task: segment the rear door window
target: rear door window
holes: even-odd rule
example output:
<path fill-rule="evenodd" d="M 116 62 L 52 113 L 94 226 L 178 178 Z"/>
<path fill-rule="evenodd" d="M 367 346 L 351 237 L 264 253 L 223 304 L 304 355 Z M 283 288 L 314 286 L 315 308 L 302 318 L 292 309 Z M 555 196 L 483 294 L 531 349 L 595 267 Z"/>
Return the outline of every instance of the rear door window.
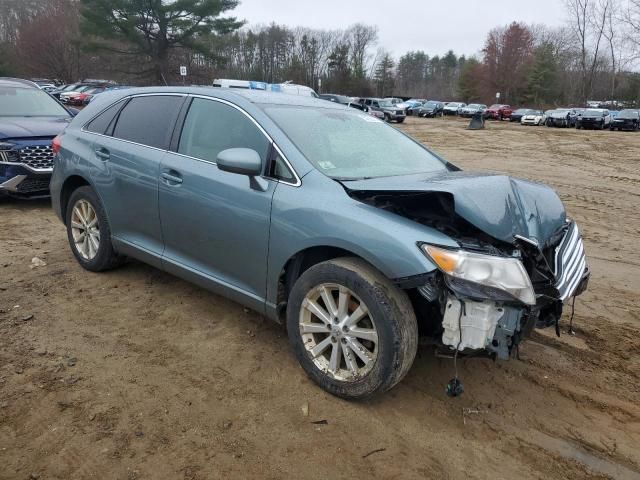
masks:
<path fill-rule="evenodd" d="M 113 133 L 113 137 L 161 149 L 168 149 L 175 121 L 183 101 L 183 96 L 151 95 L 152 96 L 135 97 L 129 101 L 119 114 Z"/>
<path fill-rule="evenodd" d="M 265 162 L 269 150 L 270 142 L 258 127 L 243 113 L 234 107 L 218 101 L 195 98 L 190 107 L 182 131 L 178 147 L 178 153 L 192 157 L 209 161 L 216 162 L 217 156 L 221 151 L 231 148 L 249 148 L 255 150 Z"/>

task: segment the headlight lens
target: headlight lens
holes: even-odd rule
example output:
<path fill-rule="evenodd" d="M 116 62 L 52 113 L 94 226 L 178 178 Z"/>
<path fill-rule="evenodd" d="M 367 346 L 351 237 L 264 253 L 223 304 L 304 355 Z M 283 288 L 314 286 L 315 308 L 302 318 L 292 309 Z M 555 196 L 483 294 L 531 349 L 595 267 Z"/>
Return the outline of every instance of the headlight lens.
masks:
<path fill-rule="evenodd" d="M 535 294 L 529 277 L 522 263 L 519 259 L 478 254 L 462 250 L 449 250 L 422 243 L 421 250 L 437 265 L 440 270 L 451 277 L 482 285 L 506 292 L 513 297 L 528 305 L 536 305 Z"/>

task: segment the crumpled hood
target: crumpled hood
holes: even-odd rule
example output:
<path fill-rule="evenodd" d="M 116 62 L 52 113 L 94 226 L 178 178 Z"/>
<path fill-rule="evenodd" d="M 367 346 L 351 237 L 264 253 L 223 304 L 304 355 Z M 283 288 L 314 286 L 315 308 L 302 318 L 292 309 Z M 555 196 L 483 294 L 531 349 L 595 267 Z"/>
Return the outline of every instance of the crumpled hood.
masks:
<path fill-rule="evenodd" d="M 545 185 L 498 174 L 458 171 L 433 174 L 388 177 L 342 182 L 345 188 L 352 191 L 389 193 L 395 191 L 399 193 L 432 192 L 450 193 L 453 197 L 455 212 L 473 225 L 494 238 L 510 243 L 514 243 L 514 236 L 519 235 L 537 242 L 542 246 L 566 223 L 566 215 L 564 207 L 560 199 L 553 189 Z"/>
<path fill-rule="evenodd" d="M 0 140 L 11 139 L 17 139 L 29 137 L 54 137 L 63 131 L 70 121 L 72 116 L 67 117 L 0 117 Z"/>

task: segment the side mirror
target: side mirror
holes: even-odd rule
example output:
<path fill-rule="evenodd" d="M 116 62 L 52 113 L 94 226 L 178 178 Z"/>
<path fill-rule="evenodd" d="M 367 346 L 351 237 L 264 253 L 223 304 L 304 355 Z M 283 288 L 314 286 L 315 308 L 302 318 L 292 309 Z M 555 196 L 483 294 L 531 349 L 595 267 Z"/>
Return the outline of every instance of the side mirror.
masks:
<path fill-rule="evenodd" d="M 262 171 L 262 161 L 258 153 L 254 150 L 246 148 L 232 148 L 221 151 L 217 156 L 216 162 L 219 169 L 226 172 L 250 176 L 251 177 L 259 176 Z"/>

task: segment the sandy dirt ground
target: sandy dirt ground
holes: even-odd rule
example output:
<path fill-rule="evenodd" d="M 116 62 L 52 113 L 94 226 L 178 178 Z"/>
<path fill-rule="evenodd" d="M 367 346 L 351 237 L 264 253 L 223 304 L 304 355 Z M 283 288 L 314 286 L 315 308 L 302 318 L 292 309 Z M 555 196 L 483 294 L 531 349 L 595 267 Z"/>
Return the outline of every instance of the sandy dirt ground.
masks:
<path fill-rule="evenodd" d="M 432 348 L 422 348 L 408 377 L 393 390 L 373 401 L 350 403 L 327 395 L 308 380 L 290 352 L 284 330 L 240 306 L 136 261 L 103 275 L 84 272 L 72 258 L 63 228 L 46 202 L 0 201 L 0 479 L 52 479 L 381 478 L 494 479 L 640 478 L 640 145 L 640 134 L 553 129 L 490 123 L 485 131 L 469 132 L 461 119 L 408 119 L 402 128 L 464 169 L 500 171 L 553 185 L 582 229 L 593 274 L 589 291 L 576 302 L 576 335 L 557 338 L 552 330 L 538 331 L 521 348 L 521 361 L 463 360 L 460 369 L 466 392 L 461 398 L 449 399 L 444 386 L 453 375 L 452 361 L 435 357 Z M 31 269 L 33 256 L 47 264 Z M 561 328 L 566 332 L 567 314 Z"/>

